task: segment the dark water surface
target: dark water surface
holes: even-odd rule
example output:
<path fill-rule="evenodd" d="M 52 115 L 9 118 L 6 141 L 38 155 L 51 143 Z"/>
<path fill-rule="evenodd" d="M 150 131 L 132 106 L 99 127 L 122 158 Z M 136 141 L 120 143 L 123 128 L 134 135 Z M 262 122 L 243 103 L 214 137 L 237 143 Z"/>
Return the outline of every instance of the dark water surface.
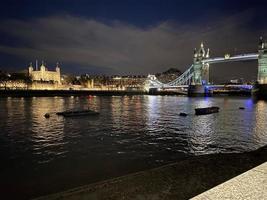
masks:
<path fill-rule="evenodd" d="M 242 152 L 256 149 L 267 144 L 267 103 L 263 101 L 254 102 L 249 98 L 230 97 L 210 98 L 194 98 L 171 96 L 123 96 L 103 97 L 51 97 L 29 98 L 0 98 L 0 189 L 1 195 L 19 199 L 26 199 L 94 182 L 140 170 L 162 165 L 170 162 L 182 160 L 189 155 L 195 155 L 217 153 Z M 45 113 L 88 107 L 100 112 L 100 116 L 93 116 L 69 118 L 65 118 L 52 114 L 50 119 L 43 118 Z M 220 106 L 220 112 L 212 115 L 194 116 L 194 107 Z M 190 113 L 187 117 L 178 116 L 180 112 Z M 238 110 L 241 105 L 246 110 Z"/>

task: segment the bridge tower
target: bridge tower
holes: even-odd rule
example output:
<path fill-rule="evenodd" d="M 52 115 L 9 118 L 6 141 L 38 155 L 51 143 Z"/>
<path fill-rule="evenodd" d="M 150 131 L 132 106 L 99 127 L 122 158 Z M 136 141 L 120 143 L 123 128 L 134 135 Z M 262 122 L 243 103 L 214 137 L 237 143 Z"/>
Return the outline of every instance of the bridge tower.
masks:
<path fill-rule="evenodd" d="M 260 38 L 258 50 L 259 55 L 258 58 L 258 83 L 261 84 L 267 84 L 267 42 L 262 40 L 264 39 L 261 36 Z"/>
<path fill-rule="evenodd" d="M 194 51 L 193 68 L 193 77 L 192 84 L 197 85 L 204 85 L 208 83 L 209 81 L 209 64 L 207 63 L 203 63 L 203 60 L 209 58 L 209 53 L 210 55 L 209 49 L 205 50 L 204 47 L 203 43 L 201 43 L 200 48 L 197 52 L 196 48 Z"/>
<path fill-rule="evenodd" d="M 253 90 L 252 91 L 253 96 L 257 96 L 255 97 L 260 98 L 266 99 L 267 97 L 267 42 L 262 39 L 264 38 L 260 37 L 258 49 L 258 73 L 257 82 L 254 86 Z"/>
<path fill-rule="evenodd" d="M 210 53 L 208 48 L 206 51 L 202 42 L 198 51 L 195 47 L 194 51 L 193 64 L 193 68 L 192 85 L 189 86 L 188 93 L 189 96 L 194 96 L 205 95 L 205 85 L 209 83 L 209 63 L 206 63 L 202 61 L 208 58 Z"/>

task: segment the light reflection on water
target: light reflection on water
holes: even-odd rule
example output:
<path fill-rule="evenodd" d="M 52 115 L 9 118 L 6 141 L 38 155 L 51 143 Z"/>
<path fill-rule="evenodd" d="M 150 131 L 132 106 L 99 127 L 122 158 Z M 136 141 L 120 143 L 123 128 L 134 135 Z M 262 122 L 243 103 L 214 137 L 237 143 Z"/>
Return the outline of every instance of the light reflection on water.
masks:
<path fill-rule="evenodd" d="M 133 96 L 91 97 L 56 97 L 34 98 L 0 98 L 0 154 L 3 161 L 0 174 L 5 181 L 20 184 L 28 184 L 34 187 L 36 179 L 32 170 L 42 175 L 37 176 L 42 180 L 42 184 L 53 181 L 59 185 L 58 181 L 65 177 L 75 185 L 91 182 L 109 177 L 115 176 L 145 168 L 183 159 L 187 155 L 194 155 L 216 153 L 242 152 L 256 149 L 267 144 L 267 114 L 266 110 L 267 106 L 266 102 L 262 101 L 255 103 L 250 98 L 194 98 L 170 96 Z M 88 108 L 101 112 L 100 116 L 90 117 L 65 118 L 55 115 L 55 112 L 72 109 L 83 109 Z M 202 116 L 194 116 L 195 107 L 204 107 L 206 106 L 220 106 L 220 112 L 215 114 Z M 186 118 L 178 115 L 181 111 L 189 114 Z M 53 113 L 49 119 L 44 118 L 44 113 Z M 238 110 L 242 106 L 246 110 Z M 62 188 L 71 186 L 65 184 Z"/>

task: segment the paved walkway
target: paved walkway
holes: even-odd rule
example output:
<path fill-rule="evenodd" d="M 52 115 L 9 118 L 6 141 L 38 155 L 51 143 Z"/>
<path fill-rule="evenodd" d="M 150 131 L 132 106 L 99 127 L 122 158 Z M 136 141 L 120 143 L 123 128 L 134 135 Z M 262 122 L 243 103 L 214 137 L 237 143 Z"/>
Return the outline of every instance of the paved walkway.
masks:
<path fill-rule="evenodd" d="M 219 199 L 228 200 L 249 200 L 254 199 L 260 200 L 267 199 L 267 162 L 266 162 L 248 171 L 217 186 L 191 199 L 194 200 L 214 200 L 212 199 L 221 200 Z"/>

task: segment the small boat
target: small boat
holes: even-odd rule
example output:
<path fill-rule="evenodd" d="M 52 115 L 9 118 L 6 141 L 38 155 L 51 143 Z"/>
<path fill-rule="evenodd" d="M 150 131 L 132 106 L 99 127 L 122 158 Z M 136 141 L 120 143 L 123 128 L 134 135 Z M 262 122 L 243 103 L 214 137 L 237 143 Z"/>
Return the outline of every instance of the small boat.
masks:
<path fill-rule="evenodd" d="M 214 107 L 215 106 L 211 107 L 201 108 L 196 108 L 195 110 L 195 114 L 198 115 L 204 115 L 208 114 L 217 113 L 219 112 L 219 107 Z"/>
<path fill-rule="evenodd" d="M 179 116 L 181 116 L 186 117 L 187 115 L 187 113 L 185 113 L 181 112 L 180 114 L 179 112 Z"/>
<path fill-rule="evenodd" d="M 92 116 L 99 115 L 99 112 L 98 112 L 91 110 L 77 110 L 73 111 L 70 111 L 58 112 L 55 114 L 60 115 L 66 117 L 81 116 Z"/>

